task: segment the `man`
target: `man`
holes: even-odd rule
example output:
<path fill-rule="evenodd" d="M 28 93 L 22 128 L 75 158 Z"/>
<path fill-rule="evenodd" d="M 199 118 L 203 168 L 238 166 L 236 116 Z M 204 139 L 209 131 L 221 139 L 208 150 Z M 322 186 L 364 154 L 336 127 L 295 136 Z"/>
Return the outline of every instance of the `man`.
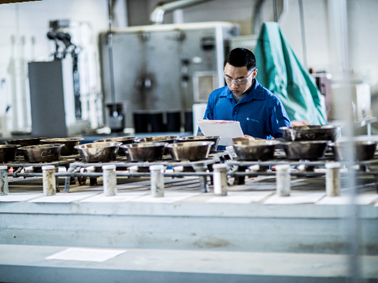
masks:
<path fill-rule="evenodd" d="M 246 48 L 236 48 L 229 52 L 225 60 L 224 75 L 227 86 L 214 90 L 209 97 L 205 114 L 204 119 L 217 120 L 228 120 L 239 121 L 246 139 L 252 139 L 256 138 L 265 139 L 272 139 L 283 138 L 282 131 L 278 128 L 292 125 L 285 110 L 280 100 L 268 90 L 258 83 L 256 79 L 257 72 L 255 55 Z"/>

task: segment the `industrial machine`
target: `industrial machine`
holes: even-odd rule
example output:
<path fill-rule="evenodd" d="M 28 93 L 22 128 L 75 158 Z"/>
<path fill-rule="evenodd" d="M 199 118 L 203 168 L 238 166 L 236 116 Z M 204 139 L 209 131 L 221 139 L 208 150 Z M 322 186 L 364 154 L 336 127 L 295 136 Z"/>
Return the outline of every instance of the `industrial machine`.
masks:
<path fill-rule="evenodd" d="M 177 119 L 182 119 L 179 125 L 184 126 L 186 131 L 192 131 L 192 120 L 191 111 L 193 103 L 206 102 L 210 93 L 216 88 L 224 85 L 223 72 L 223 66 L 225 55 L 229 50 L 229 39 L 239 34 L 239 28 L 235 24 L 224 22 L 156 25 L 132 27 L 120 30 L 113 30 L 112 44 L 115 97 L 116 102 L 125 105 L 126 127 L 131 129 L 135 124 L 134 117 L 145 125 L 152 121 L 145 116 L 152 115 L 154 124 L 159 123 L 164 124 L 156 130 L 172 129 L 168 124 L 173 123 L 177 124 Z M 113 103 L 111 95 L 111 66 L 108 54 L 108 32 L 102 32 L 100 37 L 101 71 L 105 105 Z M 154 126 L 150 125 L 139 131 L 153 131 Z M 110 117 L 109 109 L 105 109 L 105 117 Z M 172 113 L 180 115 L 166 115 Z"/>
<path fill-rule="evenodd" d="M 46 37 L 54 44 L 55 50 L 51 54 L 52 60 L 36 61 L 29 62 L 28 69 L 30 88 L 32 136 L 53 137 L 64 137 L 78 135 L 86 131 L 99 126 L 97 121 L 103 119 L 99 117 L 98 105 L 99 90 L 97 85 L 99 85 L 95 67 L 96 59 L 94 49 L 90 41 L 91 31 L 86 23 L 79 23 L 68 20 L 55 20 L 49 22 L 49 30 Z"/>

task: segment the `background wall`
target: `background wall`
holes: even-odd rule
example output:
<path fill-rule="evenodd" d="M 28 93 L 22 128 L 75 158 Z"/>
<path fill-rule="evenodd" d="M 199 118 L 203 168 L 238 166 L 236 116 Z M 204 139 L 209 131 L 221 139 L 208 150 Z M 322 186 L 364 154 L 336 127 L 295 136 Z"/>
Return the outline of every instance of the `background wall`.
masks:
<path fill-rule="evenodd" d="M 7 105 L 16 105 L 16 101 L 28 99 L 27 62 L 33 60 L 48 59 L 48 55 L 54 50 L 53 42 L 47 41 L 48 21 L 58 19 L 69 19 L 74 21 L 87 23 L 91 34 L 89 39 L 96 49 L 97 33 L 107 29 L 107 0 L 43 0 L 42 1 L 0 5 L 0 77 L 0 117 L 4 115 Z M 347 0 L 348 8 L 350 48 L 353 55 L 350 59 L 355 81 L 364 81 L 369 82 L 372 88 L 373 100 L 373 115 L 378 116 L 378 104 L 374 102 L 378 96 L 378 57 L 375 51 L 378 42 L 378 38 L 375 34 L 378 29 L 378 18 L 374 15 L 378 9 L 378 0 Z M 338 0 L 303 0 L 304 11 L 308 67 L 334 73 L 338 72 L 340 68 L 332 46 L 333 35 L 330 26 L 329 4 Z M 236 1 L 222 0 L 214 0 L 194 6 L 182 9 L 183 22 L 224 21 L 230 21 L 241 25 L 241 35 L 249 35 L 253 32 L 252 17 L 257 0 L 240 0 Z M 149 24 L 149 14 L 160 0 L 118 0 L 117 16 L 116 25 L 121 26 L 132 26 Z M 280 23 L 283 33 L 290 43 L 298 58 L 303 62 L 303 53 L 298 0 L 288 0 L 289 6 L 288 11 Z M 8 113 L 13 130 L 21 130 L 30 126 L 27 118 L 29 111 L 27 104 L 16 107 L 11 107 Z M 266 0 L 263 6 L 261 16 L 263 21 L 273 21 L 273 0 Z M 167 13 L 164 23 L 172 23 L 174 18 L 172 13 Z M 100 93 L 101 88 L 98 84 L 96 91 Z M 277 10 L 283 10 L 280 5 Z"/>

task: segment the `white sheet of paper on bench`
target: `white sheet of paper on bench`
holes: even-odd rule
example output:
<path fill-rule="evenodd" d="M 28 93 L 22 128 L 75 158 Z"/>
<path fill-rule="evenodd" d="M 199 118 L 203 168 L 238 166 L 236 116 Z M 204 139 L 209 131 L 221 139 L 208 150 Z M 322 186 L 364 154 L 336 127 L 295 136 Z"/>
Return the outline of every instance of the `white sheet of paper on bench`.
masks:
<path fill-rule="evenodd" d="M 232 138 L 243 137 L 244 135 L 242 130 L 240 126 L 240 122 L 238 121 L 211 120 L 198 120 L 197 124 L 200 128 L 202 133 L 206 136 L 220 136 L 219 145 L 232 145 Z"/>
<path fill-rule="evenodd" d="M 81 248 L 69 248 L 45 258 L 48 259 L 69 260 L 80 261 L 84 261 L 103 262 L 107 260 L 115 257 L 126 252 L 126 250 L 110 249 L 101 249 Z"/>

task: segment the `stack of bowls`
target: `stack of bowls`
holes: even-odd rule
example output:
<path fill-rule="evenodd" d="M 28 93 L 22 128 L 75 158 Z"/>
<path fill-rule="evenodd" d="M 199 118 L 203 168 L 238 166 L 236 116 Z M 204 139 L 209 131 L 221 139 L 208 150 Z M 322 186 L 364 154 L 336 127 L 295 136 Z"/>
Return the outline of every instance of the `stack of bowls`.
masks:
<path fill-rule="evenodd" d="M 117 154 L 121 143 L 113 142 L 99 142 L 95 143 L 91 143 L 79 145 L 75 146 L 75 147 L 79 152 L 81 156 L 83 162 L 106 162 L 114 160 L 116 160 Z"/>
<path fill-rule="evenodd" d="M 153 161 L 162 159 L 163 153 L 164 153 L 164 149 L 167 144 L 168 143 L 162 142 L 142 142 L 140 143 L 134 144 L 130 144 L 122 145 L 121 148 L 123 149 L 128 161 Z"/>
<path fill-rule="evenodd" d="M 34 145 L 19 147 L 18 150 L 22 151 L 25 159 L 25 161 L 32 163 L 43 162 L 49 162 L 58 161 L 60 157 L 61 153 L 61 150 L 64 145 L 62 144 L 41 144 L 37 145 Z"/>
<path fill-rule="evenodd" d="M 211 152 L 216 152 L 217 148 L 220 138 L 220 136 L 186 136 L 188 137 L 184 137 L 176 139 L 175 142 L 189 142 L 202 141 L 206 141 L 213 142 L 214 143 L 212 147 L 211 148 Z"/>
<path fill-rule="evenodd" d="M 287 142 L 281 143 L 284 150 L 288 159 L 297 160 L 305 159 L 306 160 L 316 160 L 322 157 L 326 151 L 329 141 L 335 141 L 340 134 L 340 128 L 332 125 L 321 125 L 319 126 L 315 125 L 313 126 L 281 127 L 282 133 L 284 137 Z"/>
<path fill-rule="evenodd" d="M 20 145 L 21 147 L 33 145 L 37 145 L 41 143 L 40 142 L 41 138 L 27 138 L 29 139 L 25 139 L 11 140 L 5 141 L 5 144 L 9 145 L 13 144 L 14 145 Z M 16 155 L 23 155 L 23 151 L 19 150 L 17 150 L 16 153 Z"/>
<path fill-rule="evenodd" d="M 336 160 L 343 161 L 347 160 L 353 156 L 358 161 L 363 161 L 373 159 L 376 149 L 377 145 L 377 141 L 365 141 L 359 140 L 361 141 L 354 141 L 350 142 L 346 141 L 342 141 L 329 144 L 333 151 Z"/>
<path fill-rule="evenodd" d="M 138 138 L 139 137 L 131 136 L 126 136 L 122 137 L 118 137 L 95 140 L 94 142 L 96 143 L 99 142 L 118 142 L 123 144 L 121 145 L 128 144 L 132 144 L 137 142 Z M 119 150 L 118 153 L 118 155 L 123 156 L 125 155 L 123 150 Z"/>
<path fill-rule="evenodd" d="M 156 142 L 173 143 L 177 138 L 178 140 L 179 136 L 169 135 L 165 135 L 163 136 L 155 136 L 147 137 L 139 139 L 136 140 L 137 143 L 144 142 Z"/>
<path fill-rule="evenodd" d="M 110 138 L 96 140 L 93 142 L 118 142 L 124 144 L 130 144 L 135 143 L 138 139 L 138 137 L 132 136 L 126 136 L 122 137 L 118 137 Z"/>
<path fill-rule="evenodd" d="M 249 161 L 266 160 L 273 159 L 276 145 L 280 144 L 280 142 L 273 140 L 242 140 L 234 142 L 233 147 L 235 152 L 237 156 L 237 160 L 245 161 Z"/>
<path fill-rule="evenodd" d="M 0 162 L 5 162 L 14 161 L 15 159 L 17 148 L 21 147 L 19 146 L 21 145 L 13 144 L 9 144 L 7 145 L 0 145 Z"/>
<path fill-rule="evenodd" d="M 84 138 L 53 138 L 51 139 L 44 139 L 40 140 L 40 143 L 43 144 L 62 144 L 64 145 L 61 150 L 61 155 L 63 156 L 67 156 L 71 155 L 78 154 L 77 149 L 76 151 L 75 146 L 79 145 L 83 139 Z"/>
<path fill-rule="evenodd" d="M 207 158 L 210 152 L 211 148 L 214 144 L 214 142 L 206 141 L 200 141 L 202 142 L 196 141 L 198 142 L 187 142 L 168 144 L 166 147 L 174 160 L 180 161 L 184 160 L 193 161 L 199 160 L 203 160 Z"/>

